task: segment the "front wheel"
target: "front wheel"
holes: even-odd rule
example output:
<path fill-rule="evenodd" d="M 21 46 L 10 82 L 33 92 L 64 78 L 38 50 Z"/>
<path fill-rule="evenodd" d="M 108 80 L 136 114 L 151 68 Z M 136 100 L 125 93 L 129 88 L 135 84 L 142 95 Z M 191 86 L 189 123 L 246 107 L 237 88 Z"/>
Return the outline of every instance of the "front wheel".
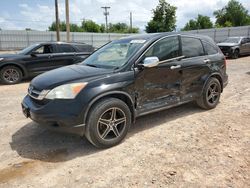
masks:
<path fill-rule="evenodd" d="M 196 102 L 197 102 L 198 106 L 199 106 L 204 109 L 211 109 L 216 107 L 219 102 L 220 97 L 221 93 L 221 85 L 217 78 L 210 78 L 207 82 L 204 88 L 201 96 L 200 96 Z"/>
<path fill-rule="evenodd" d="M 22 77 L 22 72 L 18 67 L 14 66 L 7 66 L 3 68 L 2 68 L 0 72 L 0 80 L 1 80 L 3 84 L 12 85 L 10 84 L 15 84 L 19 83 L 22 79 L 23 75 Z"/>
<path fill-rule="evenodd" d="M 240 50 L 236 49 L 235 50 L 233 53 L 232 58 L 234 59 L 238 59 L 239 57 L 239 51 Z"/>
<path fill-rule="evenodd" d="M 129 107 L 122 101 L 118 99 L 114 98 L 107 98 L 100 101 L 93 106 L 88 117 L 86 129 L 86 138 L 95 146 L 99 148 L 106 148 L 114 146 L 120 143 L 125 137 L 129 129 L 131 122 L 131 113 Z"/>

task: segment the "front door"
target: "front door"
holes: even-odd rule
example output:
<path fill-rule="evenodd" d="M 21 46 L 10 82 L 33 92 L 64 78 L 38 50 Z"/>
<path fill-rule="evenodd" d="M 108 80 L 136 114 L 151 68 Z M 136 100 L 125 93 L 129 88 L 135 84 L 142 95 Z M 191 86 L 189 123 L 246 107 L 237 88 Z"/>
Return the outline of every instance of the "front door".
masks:
<path fill-rule="evenodd" d="M 36 75 L 52 69 L 53 69 L 54 63 L 53 65 L 54 46 L 49 44 L 47 44 L 39 46 L 32 51 L 27 57 L 28 58 L 24 59 L 27 69 L 30 75 Z"/>
<path fill-rule="evenodd" d="M 172 105 L 177 103 L 180 101 L 181 79 L 181 61 L 178 60 L 180 56 L 180 49 L 179 36 L 172 36 L 161 39 L 157 42 L 151 47 L 150 47 L 142 58 L 140 63 L 143 63 L 143 60 L 147 57 L 159 57 L 160 63 L 157 67 L 148 68 L 136 69 L 135 88 L 137 95 L 137 103 L 138 113 L 141 114 L 146 113 L 150 111 L 159 109 L 160 107 L 164 107 Z"/>
<path fill-rule="evenodd" d="M 243 38 L 241 42 L 240 53 L 243 54 L 250 54 L 250 38 Z"/>

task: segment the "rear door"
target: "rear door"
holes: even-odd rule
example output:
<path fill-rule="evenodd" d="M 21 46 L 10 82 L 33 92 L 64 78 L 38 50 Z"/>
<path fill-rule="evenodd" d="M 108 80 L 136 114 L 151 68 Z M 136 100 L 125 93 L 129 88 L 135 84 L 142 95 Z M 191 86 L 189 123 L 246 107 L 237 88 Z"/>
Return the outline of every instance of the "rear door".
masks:
<path fill-rule="evenodd" d="M 76 63 L 76 49 L 74 48 L 69 44 L 61 43 L 63 44 L 56 44 L 57 50 L 57 52 L 54 57 L 54 63 L 57 68 L 60 67 L 70 65 Z"/>
<path fill-rule="evenodd" d="M 203 85 L 203 76 L 204 76 L 209 73 L 209 67 L 208 67 L 211 60 L 205 53 L 202 43 L 200 39 L 188 36 L 183 36 L 181 37 L 182 49 L 182 54 L 185 58 L 181 61 L 182 65 L 181 69 L 182 73 L 181 91 L 182 101 L 187 101 L 195 99 L 200 93 L 202 89 Z"/>
<path fill-rule="evenodd" d="M 93 53 L 94 49 L 94 47 L 90 45 L 84 44 L 74 44 L 74 46 L 76 49 L 77 50 L 76 55 L 77 62 L 81 62 L 85 59 L 90 55 Z"/>

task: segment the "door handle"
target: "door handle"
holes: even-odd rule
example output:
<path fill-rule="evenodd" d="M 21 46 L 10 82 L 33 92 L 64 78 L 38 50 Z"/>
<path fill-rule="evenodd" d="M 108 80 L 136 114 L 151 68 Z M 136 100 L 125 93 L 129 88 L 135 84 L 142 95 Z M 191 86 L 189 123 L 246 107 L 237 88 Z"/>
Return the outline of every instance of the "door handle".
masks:
<path fill-rule="evenodd" d="M 204 63 L 208 63 L 212 61 L 209 59 L 204 59 Z"/>
<path fill-rule="evenodd" d="M 170 68 L 171 70 L 181 68 L 181 65 L 177 65 L 175 66 L 171 66 Z"/>

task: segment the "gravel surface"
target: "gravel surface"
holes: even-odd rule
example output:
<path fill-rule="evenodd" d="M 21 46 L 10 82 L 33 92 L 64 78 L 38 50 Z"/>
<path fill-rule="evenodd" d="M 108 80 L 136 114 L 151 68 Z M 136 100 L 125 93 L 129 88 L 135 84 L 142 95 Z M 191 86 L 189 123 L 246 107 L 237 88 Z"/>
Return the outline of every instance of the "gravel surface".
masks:
<path fill-rule="evenodd" d="M 250 187 L 250 57 L 244 57 L 237 60 L 228 60 L 227 66 L 229 77 L 229 83 L 222 94 L 221 101 L 217 108 L 209 111 L 202 110 L 192 103 L 142 117 L 137 120 L 136 124 L 132 126 L 130 131 L 124 142 L 117 146 L 106 150 L 100 150 L 95 148 L 84 139 L 77 136 L 52 132 L 44 129 L 22 115 L 20 103 L 27 92 L 28 82 L 12 86 L 0 85 L 0 187 L 105 187 L 234 187 Z"/>

